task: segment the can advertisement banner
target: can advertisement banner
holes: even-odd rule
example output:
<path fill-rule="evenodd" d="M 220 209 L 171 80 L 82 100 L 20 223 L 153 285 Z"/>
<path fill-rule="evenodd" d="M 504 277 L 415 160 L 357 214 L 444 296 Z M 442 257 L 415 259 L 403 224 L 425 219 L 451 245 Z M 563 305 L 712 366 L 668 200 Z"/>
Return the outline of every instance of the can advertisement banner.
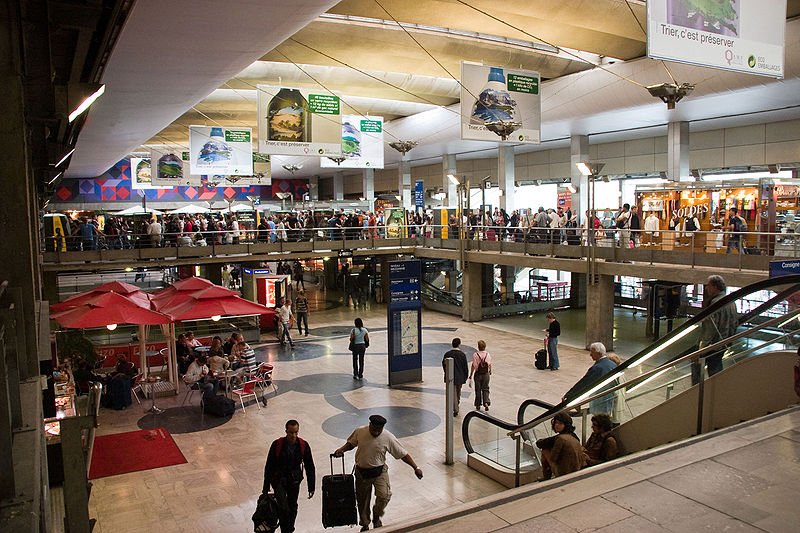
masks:
<path fill-rule="evenodd" d="M 190 151 L 190 174 L 201 175 L 219 174 L 224 175 L 253 175 L 253 162 L 252 130 L 248 128 L 230 128 L 214 126 L 189 126 Z"/>
<path fill-rule="evenodd" d="M 501 67 L 485 66 L 461 62 L 461 138 L 466 140 L 505 141 L 510 142 L 536 144 L 540 143 L 541 117 L 540 78 L 539 72 Z M 502 123 L 506 136 L 506 140 L 486 126 L 491 124 L 496 127 Z"/>
<path fill-rule="evenodd" d="M 340 157 L 346 158 L 339 164 L 324 156 L 319 163 L 322 168 L 384 168 L 384 150 L 383 117 L 354 115 L 342 115 L 341 144 L 342 153 Z"/>
<path fill-rule="evenodd" d="M 339 97 L 319 91 L 313 92 L 308 90 L 264 85 L 258 85 L 257 111 L 258 115 L 259 152 L 275 155 L 323 156 L 338 157 L 342 155 L 342 132 L 341 105 Z"/>
<path fill-rule="evenodd" d="M 647 4 L 648 12 L 648 56 L 655 59 L 663 59 L 733 71 L 779 78 L 784 77 L 784 48 L 786 17 L 786 0 L 649 0 Z"/>

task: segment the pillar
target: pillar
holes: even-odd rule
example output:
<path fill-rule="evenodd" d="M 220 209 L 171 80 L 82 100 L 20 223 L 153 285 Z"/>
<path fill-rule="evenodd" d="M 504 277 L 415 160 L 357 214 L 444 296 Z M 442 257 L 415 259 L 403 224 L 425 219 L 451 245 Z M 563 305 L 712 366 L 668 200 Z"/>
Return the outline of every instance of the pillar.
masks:
<path fill-rule="evenodd" d="M 333 178 L 333 199 L 336 201 L 344 201 L 344 178 L 343 171 L 335 171 Z"/>
<path fill-rule="evenodd" d="M 398 185 L 399 195 L 401 198 L 401 207 L 407 210 L 411 210 L 413 206 L 412 200 L 411 181 L 411 168 L 410 163 L 406 158 L 405 154 L 400 162 L 398 169 Z"/>
<path fill-rule="evenodd" d="M 602 342 L 608 351 L 613 350 L 614 308 L 614 277 L 610 275 L 603 275 L 597 274 L 593 283 L 590 279 L 586 289 L 586 349 L 593 342 Z"/>
<path fill-rule="evenodd" d="M 505 210 L 510 215 L 513 210 L 517 208 L 514 201 L 515 175 L 515 155 L 513 146 L 500 146 L 498 149 L 498 171 L 497 169 L 498 184 L 501 194 L 499 201 L 500 207 Z"/>
<path fill-rule="evenodd" d="M 584 221 L 584 212 L 589 209 L 588 194 L 588 177 L 582 175 L 576 165 L 580 162 L 590 160 L 589 149 L 589 139 L 587 135 L 573 135 L 570 139 L 571 152 L 570 183 L 577 190 L 572 195 L 572 212 L 578 216 L 580 221 Z"/>
<path fill-rule="evenodd" d="M 586 292 L 587 282 L 586 273 L 570 272 L 570 295 L 569 306 L 573 309 L 586 308 Z"/>
<path fill-rule="evenodd" d="M 454 155 L 444 154 L 442 160 L 442 174 L 443 178 L 442 187 L 446 194 L 446 198 L 443 203 L 443 207 L 454 208 L 458 208 L 459 199 L 458 198 L 457 187 L 450 179 L 447 175 L 453 175 L 457 177 L 457 168 L 456 156 Z"/>
<path fill-rule="evenodd" d="M 213 283 L 218 285 L 222 285 L 222 264 L 205 264 L 200 266 L 200 276 L 207 279 Z"/>
<path fill-rule="evenodd" d="M 462 293 L 463 297 L 462 304 L 462 320 L 468 322 L 476 322 L 482 319 L 481 301 L 483 281 L 483 272 L 482 265 L 478 263 L 474 263 L 464 262 L 464 269 L 462 275 Z"/>
<path fill-rule="evenodd" d="M 362 192 L 364 199 L 370 203 L 370 211 L 374 203 L 375 198 L 374 183 L 374 168 L 368 168 L 363 170 L 362 177 Z"/>
<path fill-rule="evenodd" d="M 670 181 L 677 182 L 682 180 L 687 181 L 691 180 L 689 165 L 689 123 L 685 121 L 668 123 L 668 132 L 667 177 Z"/>
<path fill-rule="evenodd" d="M 517 273 L 517 268 L 513 266 L 500 266 L 501 274 L 501 279 L 502 287 L 501 291 L 506 298 L 506 302 L 510 303 L 514 302 L 513 294 Z"/>
<path fill-rule="evenodd" d="M 316 175 L 309 178 L 309 201 L 319 201 L 319 176 Z"/>

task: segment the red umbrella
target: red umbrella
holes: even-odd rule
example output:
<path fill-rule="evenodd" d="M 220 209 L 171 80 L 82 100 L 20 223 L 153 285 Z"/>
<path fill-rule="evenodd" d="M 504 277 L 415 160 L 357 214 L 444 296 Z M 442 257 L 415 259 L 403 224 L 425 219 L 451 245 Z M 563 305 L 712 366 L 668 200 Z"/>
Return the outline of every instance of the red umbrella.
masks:
<path fill-rule="evenodd" d="M 128 298 L 113 292 L 108 292 L 97 296 L 92 303 L 88 303 L 53 314 L 51 317 L 64 327 L 71 328 L 90 328 L 107 326 L 113 324 L 165 324 L 171 322 L 171 316 L 144 308 Z"/>
<path fill-rule="evenodd" d="M 171 315 L 175 321 L 194 320 L 219 316 L 254 315 L 273 313 L 272 309 L 236 296 L 228 296 L 216 298 L 199 298 L 193 297 L 174 306 L 160 308 L 161 312 Z"/>
<path fill-rule="evenodd" d="M 238 297 L 238 293 L 220 286 L 213 285 L 197 290 L 173 290 L 165 293 L 166 289 L 153 298 L 152 303 L 156 310 L 160 310 L 174 307 L 193 298 L 198 299 L 221 298 L 234 296 Z"/>
<path fill-rule="evenodd" d="M 51 312 L 57 312 L 89 303 L 92 303 L 99 296 L 111 292 L 118 294 L 123 295 L 136 303 L 141 307 L 150 308 L 150 295 L 142 291 L 136 286 L 126 283 L 117 281 L 113 281 L 96 287 L 88 291 L 74 296 L 62 302 L 50 305 Z"/>

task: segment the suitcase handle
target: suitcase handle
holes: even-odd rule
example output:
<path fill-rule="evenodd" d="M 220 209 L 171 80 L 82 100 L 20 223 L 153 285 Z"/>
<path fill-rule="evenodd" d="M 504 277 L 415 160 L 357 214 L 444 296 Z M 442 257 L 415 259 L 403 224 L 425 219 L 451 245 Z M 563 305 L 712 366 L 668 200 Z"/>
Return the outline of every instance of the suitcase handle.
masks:
<path fill-rule="evenodd" d="M 330 459 L 331 475 L 335 474 L 334 473 L 333 463 L 333 459 L 336 455 L 332 453 L 330 455 Z M 345 460 L 344 455 L 343 453 L 341 457 L 342 461 L 342 475 L 346 474 L 345 473 Z"/>

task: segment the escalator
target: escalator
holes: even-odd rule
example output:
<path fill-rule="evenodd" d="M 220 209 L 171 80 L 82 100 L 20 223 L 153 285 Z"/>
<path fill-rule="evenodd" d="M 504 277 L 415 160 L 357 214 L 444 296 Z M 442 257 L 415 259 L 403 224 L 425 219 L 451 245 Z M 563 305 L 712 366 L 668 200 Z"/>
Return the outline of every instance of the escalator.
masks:
<path fill-rule="evenodd" d="M 536 480 L 541 470 L 541 457 L 535 440 L 552 435 L 550 420 L 555 413 L 566 410 L 573 416 L 577 434 L 585 441 L 590 431 L 590 416 L 599 412 L 607 412 L 617 425 L 613 431 L 623 453 L 632 453 L 728 426 L 782 409 L 797 402 L 793 384 L 793 369 L 800 340 L 800 279 L 800 275 L 764 280 L 731 293 L 682 323 L 670 333 L 630 358 L 611 372 L 578 388 L 556 406 L 533 398 L 525 401 L 519 407 L 516 421 L 504 421 L 478 411 L 467 413 L 462 424 L 462 435 L 470 466 L 511 488 Z M 711 323 L 710 317 L 731 303 L 736 307 L 738 322 L 736 333 L 713 344 L 698 348 L 702 333 Z M 722 354 L 723 370 L 709 377 L 700 368 L 693 360 L 705 361 L 707 357 Z"/>

